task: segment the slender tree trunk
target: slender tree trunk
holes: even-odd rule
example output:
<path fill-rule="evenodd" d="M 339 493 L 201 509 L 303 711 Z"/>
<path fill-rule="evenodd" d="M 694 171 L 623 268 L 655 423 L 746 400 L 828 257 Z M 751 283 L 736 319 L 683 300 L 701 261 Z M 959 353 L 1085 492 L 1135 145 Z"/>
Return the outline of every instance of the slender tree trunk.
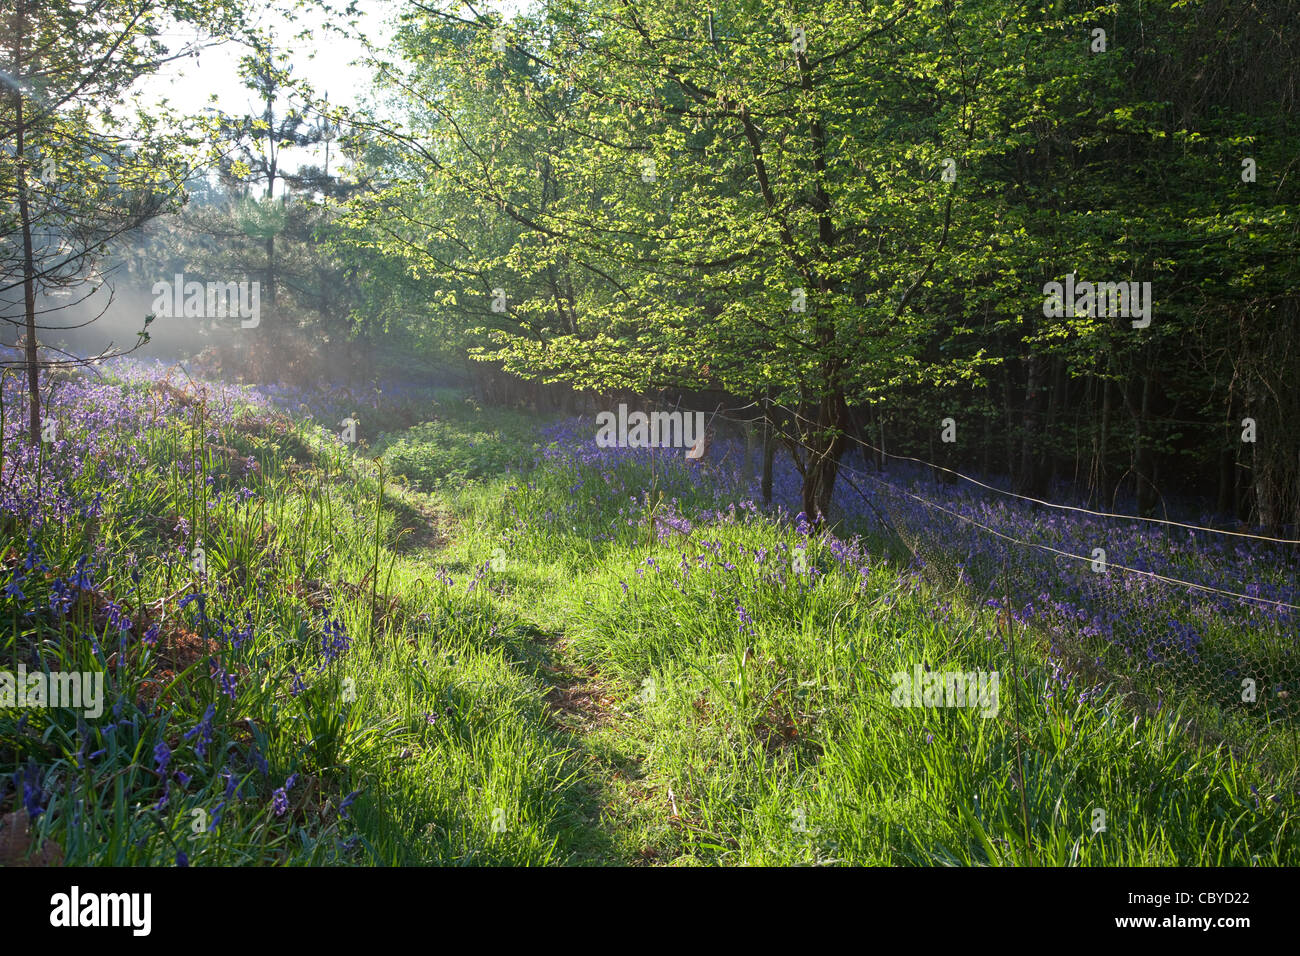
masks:
<path fill-rule="evenodd" d="M 41 434 L 40 372 L 36 320 L 35 293 L 35 279 L 36 273 L 31 225 L 26 164 L 26 134 L 23 97 L 21 90 L 15 87 L 10 94 L 15 117 L 15 146 L 14 161 L 18 211 L 21 228 L 23 252 L 23 286 L 25 329 L 24 351 L 28 385 L 28 437 L 34 446 L 39 443 Z M 17 76 L 22 74 L 22 56 L 26 22 L 26 0 L 17 0 L 14 15 L 13 63 Z"/>
<path fill-rule="evenodd" d="M 760 440 L 757 434 L 757 427 L 753 421 L 747 421 L 741 426 L 744 442 L 744 449 L 739 471 L 740 484 L 742 489 L 749 489 L 754 475 L 754 454 Z"/>
<path fill-rule="evenodd" d="M 1015 453 L 1013 401 L 1013 386 L 1009 362 L 1003 362 L 1005 433 L 1006 473 L 1011 479 L 1014 485 L 1018 480 Z"/>
<path fill-rule="evenodd" d="M 265 239 L 266 267 L 266 298 L 268 309 L 274 305 L 275 273 L 275 238 L 273 234 Z"/>
<path fill-rule="evenodd" d="M 1134 467 L 1137 483 L 1137 504 L 1140 515 L 1147 516 L 1154 510 L 1156 499 L 1152 461 L 1152 450 L 1148 430 L 1152 377 L 1148 372 L 1144 372 L 1143 377 L 1140 411 L 1137 421 L 1137 433 L 1135 437 L 1135 448 Z"/>
<path fill-rule="evenodd" d="M 1027 359 L 1027 381 L 1024 400 L 1024 429 L 1022 437 L 1019 474 L 1016 484 L 1020 492 L 1036 496 L 1042 493 L 1041 466 L 1040 462 L 1041 450 L 1036 447 L 1040 439 L 1040 399 L 1043 374 L 1042 357 L 1032 354 Z"/>
<path fill-rule="evenodd" d="M 882 473 L 886 470 L 889 454 L 887 451 L 885 427 L 885 415 L 880 412 L 878 416 L 879 426 L 879 450 L 878 455 L 879 469 Z"/>
<path fill-rule="evenodd" d="M 773 470 L 776 447 L 775 435 L 772 420 L 770 393 L 763 401 L 762 438 L 763 459 L 760 486 L 760 493 L 765 505 L 770 505 L 772 501 L 773 487 Z"/>
<path fill-rule="evenodd" d="M 1112 409 L 1112 390 L 1109 378 L 1103 378 L 1101 384 L 1103 397 L 1096 467 L 1096 488 L 1102 507 L 1109 507 L 1113 494 L 1109 484 L 1108 456 Z"/>
<path fill-rule="evenodd" d="M 984 481 L 989 481 L 991 470 L 991 459 L 993 440 L 993 419 L 991 415 L 984 414 L 981 456 L 981 473 Z"/>
<path fill-rule="evenodd" d="M 1052 359 L 1051 382 L 1049 389 L 1045 431 L 1045 435 L 1054 436 L 1058 434 L 1058 416 L 1065 385 L 1063 381 L 1063 364 L 1059 356 Z M 1053 488 L 1059 476 L 1060 459 L 1053 448 L 1046 448 L 1046 489 Z"/>
<path fill-rule="evenodd" d="M 870 435 L 869 412 L 864 409 L 858 412 L 853 413 L 851 417 L 855 435 L 860 440 L 857 444 L 864 467 L 875 471 L 875 456 L 869 447 Z"/>

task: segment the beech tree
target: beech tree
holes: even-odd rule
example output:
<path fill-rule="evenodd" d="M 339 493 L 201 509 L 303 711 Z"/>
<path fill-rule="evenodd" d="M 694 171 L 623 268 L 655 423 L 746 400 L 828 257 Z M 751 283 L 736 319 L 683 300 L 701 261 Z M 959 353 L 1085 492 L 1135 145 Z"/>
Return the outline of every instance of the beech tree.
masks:
<path fill-rule="evenodd" d="M 922 367 L 917 347 L 935 330 L 936 315 L 920 307 L 982 223 L 992 222 L 994 197 L 965 187 L 963 174 L 1009 146 L 989 136 L 1019 91 L 1007 79 L 1023 67 L 1010 53 L 1034 24 L 991 3 L 966 4 L 959 16 L 948 4 L 905 2 L 866 4 L 836 0 L 793 8 L 780 3 L 724 4 L 705 17 L 695 3 L 552 3 L 543 13 L 506 24 L 416 2 L 401 53 L 413 68 L 396 85 L 424 124 L 391 132 L 417 173 L 390 196 L 439 228 L 425 237 L 405 235 L 382 246 L 449 279 L 449 297 L 486 303 L 492 288 L 507 292 L 506 318 L 482 327 L 490 343 L 476 353 L 521 374 L 593 389 L 718 388 L 795 407 L 792 449 L 804 477 L 803 510 L 815 522 L 826 513 L 851 420 L 849 404 L 878 401 L 902 381 L 968 376 L 980 357 L 955 355 Z M 486 232 L 450 226 L 447 213 L 468 208 L 501 214 Z M 435 240 L 454 235 L 455 249 Z"/>
<path fill-rule="evenodd" d="M 476 356 L 520 376 L 599 392 L 710 389 L 788 409 L 777 423 L 803 476 L 802 508 L 813 522 L 825 517 L 850 436 L 893 442 L 946 466 L 1008 474 L 1019 491 L 1040 496 L 1067 473 L 1107 506 L 1126 488 L 1143 514 L 1157 508 L 1172 465 L 1185 458 L 1220 472 L 1221 498 L 1268 524 L 1300 517 L 1300 438 L 1286 426 L 1300 350 L 1294 347 L 1295 53 L 1290 0 L 1238 9 L 1217 1 L 1108 4 L 930 0 L 717 3 L 711 11 L 686 0 L 556 0 L 509 21 L 460 4 L 411 0 L 390 62 L 375 62 L 402 119 L 353 118 L 385 147 L 372 155 L 380 187 L 351 205 L 350 239 L 425 286 L 430 318 Z M 1082 282 L 1152 284 L 1151 321 L 1079 306 L 1045 310 L 1048 288 L 1072 275 Z M 1267 445 L 1243 446 L 1241 421 L 1251 407 L 1269 421 Z M 954 420 L 956 443 L 941 440 L 941 421 Z M 1249 158 L 1266 178 L 1247 182 Z"/>

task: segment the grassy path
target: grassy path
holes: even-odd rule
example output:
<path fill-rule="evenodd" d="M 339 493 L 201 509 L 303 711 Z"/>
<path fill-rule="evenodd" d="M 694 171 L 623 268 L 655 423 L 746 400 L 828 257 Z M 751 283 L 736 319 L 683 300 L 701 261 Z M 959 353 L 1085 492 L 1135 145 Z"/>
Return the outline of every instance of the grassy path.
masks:
<path fill-rule="evenodd" d="M 578 661 L 566 636 L 564 610 L 547 597 L 562 589 L 554 568 L 511 562 L 497 575 L 489 590 L 503 617 L 512 621 L 506 650 L 515 668 L 526 675 L 541 706 L 534 715 L 538 733 L 555 741 L 564 751 L 575 776 L 562 790 L 552 793 L 555 811 L 556 861 L 574 865 L 623 865 L 649 859 L 628 824 L 627 793 L 639 776 L 638 761 L 621 749 L 617 724 L 624 716 L 611 689 L 591 665 Z M 447 549 L 429 550 L 424 559 L 437 563 L 472 543 L 455 540 L 455 531 Z M 582 589 L 581 581 L 565 574 L 564 587 Z"/>
<path fill-rule="evenodd" d="M 439 419 L 396 434 L 384 444 L 385 457 L 428 491 L 406 490 L 394 496 L 399 540 L 407 542 L 408 581 L 425 582 L 445 574 L 457 580 L 447 591 L 459 604 L 465 578 L 481 575 L 473 614 L 488 630 L 488 648 L 469 643 L 468 653 L 499 652 L 499 660 L 528 696 L 511 709 L 532 742 L 543 741 L 555 759 L 544 766 L 524 759 L 525 773 L 541 774 L 540 801 L 531 807 L 521 792 L 529 787 L 524 775 L 506 802 L 515 802 L 542 838 L 552 843 L 544 861 L 577 865 L 640 864 L 655 861 L 654 831 L 671 827 L 671 798 L 647 786 L 642 767 L 645 755 L 635 734 L 627 733 L 627 722 L 637 720 L 636 691 L 602 673 L 594 659 L 577 653 L 569 633 L 573 606 L 599 576 L 598 554 L 574 539 L 561 552 L 514 547 L 498 550 L 503 543 L 494 525 L 513 480 L 499 474 L 503 462 L 529 459 L 538 421 L 512 413 L 466 408 L 448 399 L 439 409 Z M 492 763 L 508 764 L 519 755 L 493 752 Z M 493 449 L 481 462 L 470 449 Z M 406 791 L 393 797 L 408 800 Z"/>
<path fill-rule="evenodd" d="M 646 471 L 632 462 L 615 476 L 570 461 L 519 474 L 493 475 L 437 494 L 457 523 L 444 548 L 427 551 L 422 560 L 462 576 L 484 569 L 475 593 L 490 611 L 478 611 L 503 664 L 527 689 L 527 735 L 552 749 L 563 770 L 525 760 L 514 799 L 549 844 L 543 862 L 578 864 L 1076 864 L 1279 863 L 1297 858 L 1295 818 L 1284 803 L 1260 803 L 1277 785 L 1239 755 L 1197 745 L 1176 708 L 1139 720 L 1119 697 L 1097 694 L 1086 704 L 1052 688 L 1053 676 L 1033 633 L 1022 634 L 1018 670 L 994 615 L 868 551 L 859 570 L 833 557 L 832 543 L 758 516 L 648 534 L 646 510 L 676 497 L 682 509 L 716 507 L 716 499 L 686 472 Z M 952 710 L 891 707 L 891 675 L 917 668 L 1001 675 L 1000 705 Z M 1096 831 L 1097 809 L 1106 812 L 1106 831 Z"/>
<path fill-rule="evenodd" d="M 77 413 L 119 421 L 119 430 L 68 422 L 68 444 L 44 480 L 62 482 L 59 496 L 99 510 L 96 521 L 8 522 L 0 531 L 6 626 L 0 633 L 0 659 L 31 668 L 107 674 L 105 709 L 96 717 L 71 708 L 0 708 L 0 800 L 27 811 L 23 846 L 51 843 L 71 865 L 606 865 L 869 864 L 1296 865 L 1300 860 L 1294 785 L 1264 747 L 1226 747 L 1192 733 L 1183 699 L 1144 712 L 1113 687 L 1078 688 L 1053 670 L 1043 640 L 1027 629 L 1013 658 L 996 613 L 962 592 L 937 587 L 875 542 L 808 534 L 757 510 L 727 508 L 739 495 L 727 471 L 669 456 L 589 461 L 581 435 L 552 455 L 539 445 L 538 418 L 490 409 L 447 395 L 428 420 L 369 448 L 348 448 L 318 426 L 146 380 L 134 385 L 78 385 Z M 990 698 L 952 707 L 894 701 L 896 676 L 920 670 L 1000 678 Z M 1293 738 L 1273 733 L 1258 738 L 1289 749 Z"/>

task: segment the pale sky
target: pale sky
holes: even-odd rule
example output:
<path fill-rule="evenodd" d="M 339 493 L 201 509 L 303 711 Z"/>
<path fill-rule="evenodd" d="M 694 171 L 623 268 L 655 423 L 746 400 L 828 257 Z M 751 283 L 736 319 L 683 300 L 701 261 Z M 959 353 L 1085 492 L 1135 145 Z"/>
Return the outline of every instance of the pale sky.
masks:
<path fill-rule="evenodd" d="M 319 94 L 328 93 L 330 102 L 354 107 L 360 104 L 369 91 L 371 74 L 365 67 L 351 62 L 365 55 L 364 45 L 357 39 L 319 28 L 325 16 L 319 8 L 304 12 L 296 22 L 290 22 L 274 13 L 270 3 L 260 25 L 270 30 L 288 46 L 294 76 L 307 79 Z M 141 82 L 138 92 L 147 103 L 164 98 L 183 113 L 198 113 L 211 106 L 232 114 L 261 113 L 261 106 L 252 101 L 252 92 L 244 87 L 238 75 L 238 59 L 248 51 L 232 43 L 205 49 L 197 59 L 187 58 L 167 65 L 162 72 Z M 359 30 L 384 52 L 398 14 L 405 5 L 404 0 L 359 0 Z M 524 0 L 485 0 L 474 4 L 479 11 L 496 11 L 511 15 L 529 4 Z M 284 155 L 291 169 L 300 163 L 321 160 L 314 150 L 296 150 Z M 198 37 L 181 31 L 164 34 L 167 43 L 175 49 Z M 314 30 L 315 42 L 295 39 L 295 35 L 306 27 Z M 341 29 L 347 26 L 341 19 L 335 21 Z M 347 0 L 335 0 L 342 7 Z"/>

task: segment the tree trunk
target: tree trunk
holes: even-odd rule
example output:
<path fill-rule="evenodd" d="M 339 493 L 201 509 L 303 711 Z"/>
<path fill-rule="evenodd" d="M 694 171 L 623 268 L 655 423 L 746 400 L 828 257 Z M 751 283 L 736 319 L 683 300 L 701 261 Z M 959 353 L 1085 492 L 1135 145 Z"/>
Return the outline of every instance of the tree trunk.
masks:
<path fill-rule="evenodd" d="M 1043 493 L 1042 482 L 1041 449 L 1036 447 L 1040 439 L 1040 399 L 1043 375 L 1043 358 L 1032 354 L 1027 358 L 1027 380 L 1024 403 L 1024 429 L 1022 437 L 1019 472 L 1016 483 L 1019 493 L 1039 496 Z"/>
<path fill-rule="evenodd" d="M 1137 421 L 1137 432 L 1135 438 L 1134 467 L 1137 484 L 1137 503 L 1139 514 L 1148 517 L 1154 509 L 1156 501 L 1155 477 L 1153 471 L 1151 442 L 1146 430 L 1149 417 L 1152 375 L 1144 372 L 1143 379 L 1140 411 Z"/>
<path fill-rule="evenodd" d="M 35 266 L 27 182 L 26 157 L 26 132 L 22 91 L 15 87 L 11 94 L 15 118 L 15 131 L 16 135 L 14 159 L 17 200 L 23 247 L 23 284 L 25 331 L 24 353 L 26 366 L 28 393 L 28 434 L 32 445 L 38 444 L 41 436 L 40 372 L 36 321 L 35 292 Z M 25 34 L 26 0 L 17 0 L 14 17 L 15 26 L 13 50 L 15 73 L 21 75 L 23 41 Z"/>
<path fill-rule="evenodd" d="M 1004 391 L 1005 438 L 1004 445 L 1006 456 L 1006 473 L 1013 483 L 1018 482 L 1015 456 L 1013 387 L 1009 362 L 1002 362 Z"/>
<path fill-rule="evenodd" d="M 1063 380 L 1063 363 L 1058 356 L 1052 359 L 1051 382 L 1049 387 L 1045 434 L 1051 436 L 1058 435 L 1058 417 L 1062 399 L 1066 386 Z M 1046 456 L 1045 469 L 1045 490 L 1050 491 L 1055 485 L 1059 476 L 1060 459 L 1053 447 L 1043 449 Z"/>
<path fill-rule="evenodd" d="M 980 467 L 983 480 L 987 483 L 991 476 L 991 459 L 993 439 L 993 419 L 991 415 L 985 413 L 984 417 Z"/>
<path fill-rule="evenodd" d="M 809 432 L 803 444 L 807 450 L 807 460 L 801 493 L 803 511 L 808 521 L 815 526 L 825 523 L 829 515 L 830 505 L 839 468 L 839 459 L 847 443 L 848 409 L 843 394 L 837 391 L 825 396 L 818 406 L 814 426 Z"/>
<path fill-rule="evenodd" d="M 1108 455 L 1109 451 L 1109 437 L 1112 409 L 1112 390 L 1109 378 L 1102 378 L 1102 410 L 1096 467 L 1096 489 L 1102 508 L 1109 508 L 1112 498 L 1112 491 L 1109 485 Z"/>
<path fill-rule="evenodd" d="M 760 493 L 765 505 L 771 505 L 773 489 L 773 470 L 776 445 L 774 430 L 771 418 L 770 398 L 765 398 L 763 402 L 762 437 L 762 448 L 763 458 L 760 485 Z"/>

